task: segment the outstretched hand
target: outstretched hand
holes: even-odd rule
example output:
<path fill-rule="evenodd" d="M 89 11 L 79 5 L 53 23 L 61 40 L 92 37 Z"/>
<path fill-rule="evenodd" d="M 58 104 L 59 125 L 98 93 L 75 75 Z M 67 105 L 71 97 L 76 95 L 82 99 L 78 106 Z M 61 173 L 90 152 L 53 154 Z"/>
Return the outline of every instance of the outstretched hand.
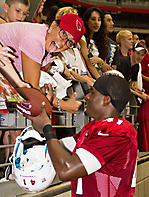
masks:
<path fill-rule="evenodd" d="M 22 115 L 24 116 L 30 120 L 32 121 L 32 125 L 36 131 L 41 132 L 43 132 L 43 129 L 45 125 L 50 124 L 50 120 L 46 112 L 45 102 L 43 102 L 41 107 L 41 111 L 40 115 L 39 115 L 35 117 L 34 117 L 24 114 Z"/>
<path fill-rule="evenodd" d="M 66 101 L 65 100 L 66 103 L 65 108 L 63 110 L 67 111 L 71 113 L 75 113 L 79 108 L 82 104 L 82 102 L 78 101 L 76 101 L 77 95 L 77 93 L 75 92 L 73 97 L 69 99 Z"/>

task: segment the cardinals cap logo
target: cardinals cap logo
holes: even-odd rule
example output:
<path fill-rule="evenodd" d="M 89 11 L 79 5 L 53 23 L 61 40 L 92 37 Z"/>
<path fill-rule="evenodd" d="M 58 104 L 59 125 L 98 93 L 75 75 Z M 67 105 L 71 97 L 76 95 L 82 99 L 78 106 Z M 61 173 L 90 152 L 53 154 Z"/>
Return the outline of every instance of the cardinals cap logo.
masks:
<path fill-rule="evenodd" d="M 82 30 L 82 26 L 80 22 L 79 22 L 77 18 L 76 22 L 76 26 L 78 31 L 81 31 Z"/>

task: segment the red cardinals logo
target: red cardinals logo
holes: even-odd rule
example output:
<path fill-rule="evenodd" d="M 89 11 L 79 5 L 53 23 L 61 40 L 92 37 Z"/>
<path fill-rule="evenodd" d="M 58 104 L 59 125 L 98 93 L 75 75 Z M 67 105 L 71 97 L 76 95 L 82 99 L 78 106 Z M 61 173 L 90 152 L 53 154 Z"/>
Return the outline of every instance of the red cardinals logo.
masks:
<path fill-rule="evenodd" d="M 29 103 L 21 102 L 21 106 L 27 109 L 30 109 L 31 108 L 31 104 Z"/>
<path fill-rule="evenodd" d="M 76 23 L 77 30 L 81 31 L 82 29 L 82 25 L 79 21 L 77 18 Z"/>

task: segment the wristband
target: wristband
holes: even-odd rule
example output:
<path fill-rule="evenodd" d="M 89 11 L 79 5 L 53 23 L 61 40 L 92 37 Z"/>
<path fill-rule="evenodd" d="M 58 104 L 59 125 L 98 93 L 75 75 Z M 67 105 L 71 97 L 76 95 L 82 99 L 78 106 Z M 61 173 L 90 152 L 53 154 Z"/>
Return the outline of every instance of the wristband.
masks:
<path fill-rule="evenodd" d="M 104 62 L 101 58 L 102 62 L 98 65 L 99 70 L 101 67 L 104 63 Z"/>
<path fill-rule="evenodd" d="M 59 111 L 61 111 L 60 106 L 60 100 L 58 98 L 57 103 L 58 112 Z"/>
<path fill-rule="evenodd" d="M 51 139 L 57 139 L 56 134 L 55 134 L 53 129 L 51 125 L 49 124 L 48 124 L 44 126 L 43 131 L 44 135 L 46 139 L 46 141 L 50 140 Z"/>
<path fill-rule="evenodd" d="M 101 67 L 104 63 L 104 62 L 102 59 L 102 63 L 100 65 Z"/>

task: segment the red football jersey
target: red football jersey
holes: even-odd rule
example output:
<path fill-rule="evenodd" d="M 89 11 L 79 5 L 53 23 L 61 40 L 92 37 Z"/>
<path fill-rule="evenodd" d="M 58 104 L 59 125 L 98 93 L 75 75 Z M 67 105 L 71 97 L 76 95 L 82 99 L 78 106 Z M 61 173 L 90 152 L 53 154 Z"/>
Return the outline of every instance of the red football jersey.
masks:
<path fill-rule="evenodd" d="M 143 101 L 140 106 L 136 119 L 136 122 L 139 122 L 138 133 L 138 147 L 140 152 L 148 152 L 149 150 L 149 109 L 148 111 L 149 107 L 149 100 L 145 101 Z"/>
<path fill-rule="evenodd" d="M 86 176 L 77 180 L 71 182 L 72 197 L 78 196 L 91 197 L 89 196 L 100 197 L 129 197 L 133 196 L 135 189 L 134 190 L 136 181 L 135 174 L 137 154 L 137 134 L 132 124 L 126 120 L 118 117 L 112 118 L 107 118 L 100 120 L 96 122 L 94 120 L 85 125 L 81 131 L 73 136 L 76 142 L 76 145 L 74 149 L 73 153 L 77 153 L 82 163 L 90 163 L 90 166 L 94 166 L 94 162 L 90 159 L 90 154 L 97 159 L 97 162 L 94 160 L 98 164 L 98 169 L 90 173 Z M 79 150 L 83 150 L 89 154 L 89 157 L 83 155 L 86 154 L 79 154 Z M 88 173 L 88 170 L 85 166 L 85 168 Z"/>
<path fill-rule="evenodd" d="M 148 77 L 149 77 L 149 55 L 147 54 L 145 54 L 145 56 L 143 60 L 141 61 L 142 73 L 144 75 Z M 145 93 L 148 93 L 149 95 L 149 82 L 148 82 L 144 80 L 143 81 L 143 88 L 145 89 Z"/>

